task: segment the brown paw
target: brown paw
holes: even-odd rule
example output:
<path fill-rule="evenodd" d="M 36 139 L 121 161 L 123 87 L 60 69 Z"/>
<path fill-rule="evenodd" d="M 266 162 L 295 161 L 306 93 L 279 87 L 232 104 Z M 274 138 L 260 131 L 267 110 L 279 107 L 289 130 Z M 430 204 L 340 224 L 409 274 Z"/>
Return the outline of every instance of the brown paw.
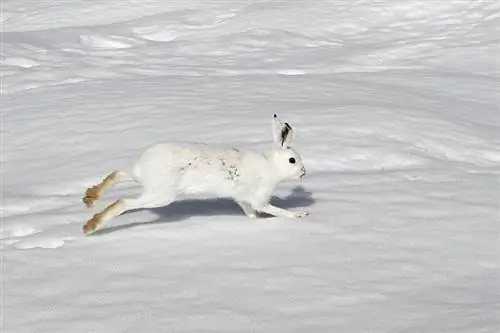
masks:
<path fill-rule="evenodd" d="M 83 231 L 85 235 L 88 235 L 96 231 L 101 223 L 101 219 L 99 214 L 95 214 L 93 218 L 88 221 L 83 227 Z"/>
<path fill-rule="evenodd" d="M 99 198 L 99 195 L 100 189 L 98 186 L 94 186 L 90 188 L 89 188 L 86 190 L 84 198 L 82 200 L 86 205 L 88 207 L 92 207 Z"/>

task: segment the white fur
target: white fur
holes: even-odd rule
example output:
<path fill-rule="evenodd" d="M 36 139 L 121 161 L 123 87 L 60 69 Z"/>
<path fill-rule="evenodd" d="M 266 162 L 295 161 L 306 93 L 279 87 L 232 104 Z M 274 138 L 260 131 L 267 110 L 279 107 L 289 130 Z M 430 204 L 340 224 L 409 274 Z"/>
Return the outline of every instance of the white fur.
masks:
<path fill-rule="evenodd" d="M 104 222 L 127 210 L 141 208 L 151 208 L 168 205 L 181 195 L 196 196 L 229 197 L 235 199 L 248 217 L 255 217 L 257 211 L 273 215 L 294 218 L 306 216 L 307 212 L 291 212 L 269 204 L 270 197 L 277 184 L 285 180 L 298 179 L 306 174 L 300 155 L 288 145 L 293 137 L 293 131 L 289 125 L 281 123 L 275 115 L 273 121 L 274 144 L 270 151 L 258 152 L 246 149 L 196 143 L 164 143 L 150 147 L 142 154 L 129 175 L 123 172 L 117 172 L 116 182 L 132 179 L 142 184 L 145 189 L 138 199 L 119 199 L 116 205 L 99 216 Z M 290 158 L 295 158 L 295 163 L 290 163 Z"/>

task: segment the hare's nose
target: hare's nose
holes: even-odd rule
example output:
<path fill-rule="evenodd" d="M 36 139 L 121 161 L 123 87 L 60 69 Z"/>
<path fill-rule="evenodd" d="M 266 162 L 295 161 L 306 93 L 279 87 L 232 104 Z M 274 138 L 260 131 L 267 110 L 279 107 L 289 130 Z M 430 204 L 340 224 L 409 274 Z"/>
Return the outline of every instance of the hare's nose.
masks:
<path fill-rule="evenodd" d="M 306 173 L 306 171 L 305 167 L 302 167 L 302 169 L 301 167 L 302 175 L 305 175 Z"/>

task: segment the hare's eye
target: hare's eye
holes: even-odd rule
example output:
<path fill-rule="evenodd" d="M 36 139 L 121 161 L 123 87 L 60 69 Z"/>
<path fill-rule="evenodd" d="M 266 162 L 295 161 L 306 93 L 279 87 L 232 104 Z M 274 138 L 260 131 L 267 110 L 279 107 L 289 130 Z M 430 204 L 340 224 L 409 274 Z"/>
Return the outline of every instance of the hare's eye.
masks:
<path fill-rule="evenodd" d="M 296 159 L 292 157 L 289 159 L 289 161 L 291 164 L 295 164 L 296 163 Z"/>

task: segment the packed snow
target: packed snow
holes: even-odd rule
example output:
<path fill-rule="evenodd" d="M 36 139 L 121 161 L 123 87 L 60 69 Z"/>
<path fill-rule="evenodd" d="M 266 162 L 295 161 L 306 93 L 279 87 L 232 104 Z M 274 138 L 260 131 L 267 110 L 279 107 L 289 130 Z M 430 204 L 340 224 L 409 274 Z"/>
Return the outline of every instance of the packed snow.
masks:
<path fill-rule="evenodd" d="M 408 332 L 491 333 L 500 331 L 500 272 L 499 268 L 500 166 L 499 66 L 500 4 L 496 1 L 453 0 L 373 1 L 292 0 L 176 1 L 110 0 L 106 1 L 2 0 L 1 96 L 1 194 L 1 333 L 86 332 L 366 332 L 381 333 Z M 138 210 L 118 216 L 89 237 L 81 230 L 86 221 L 118 197 L 136 197 L 142 188 L 126 183 L 108 192 L 95 208 L 87 209 L 81 200 L 86 189 L 101 181 L 110 171 L 130 166 L 147 147 L 167 140 L 218 143 L 266 150 L 272 145 L 271 120 L 275 112 L 297 132 L 292 146 L 301 153 L 309 174 L 301 181 L 280 184 L 271 202 L 289 210 L 311 212 L 305 219 L 266 218 L 250 219 L 228 198 L 190 198 L 162 208 Z"/>

